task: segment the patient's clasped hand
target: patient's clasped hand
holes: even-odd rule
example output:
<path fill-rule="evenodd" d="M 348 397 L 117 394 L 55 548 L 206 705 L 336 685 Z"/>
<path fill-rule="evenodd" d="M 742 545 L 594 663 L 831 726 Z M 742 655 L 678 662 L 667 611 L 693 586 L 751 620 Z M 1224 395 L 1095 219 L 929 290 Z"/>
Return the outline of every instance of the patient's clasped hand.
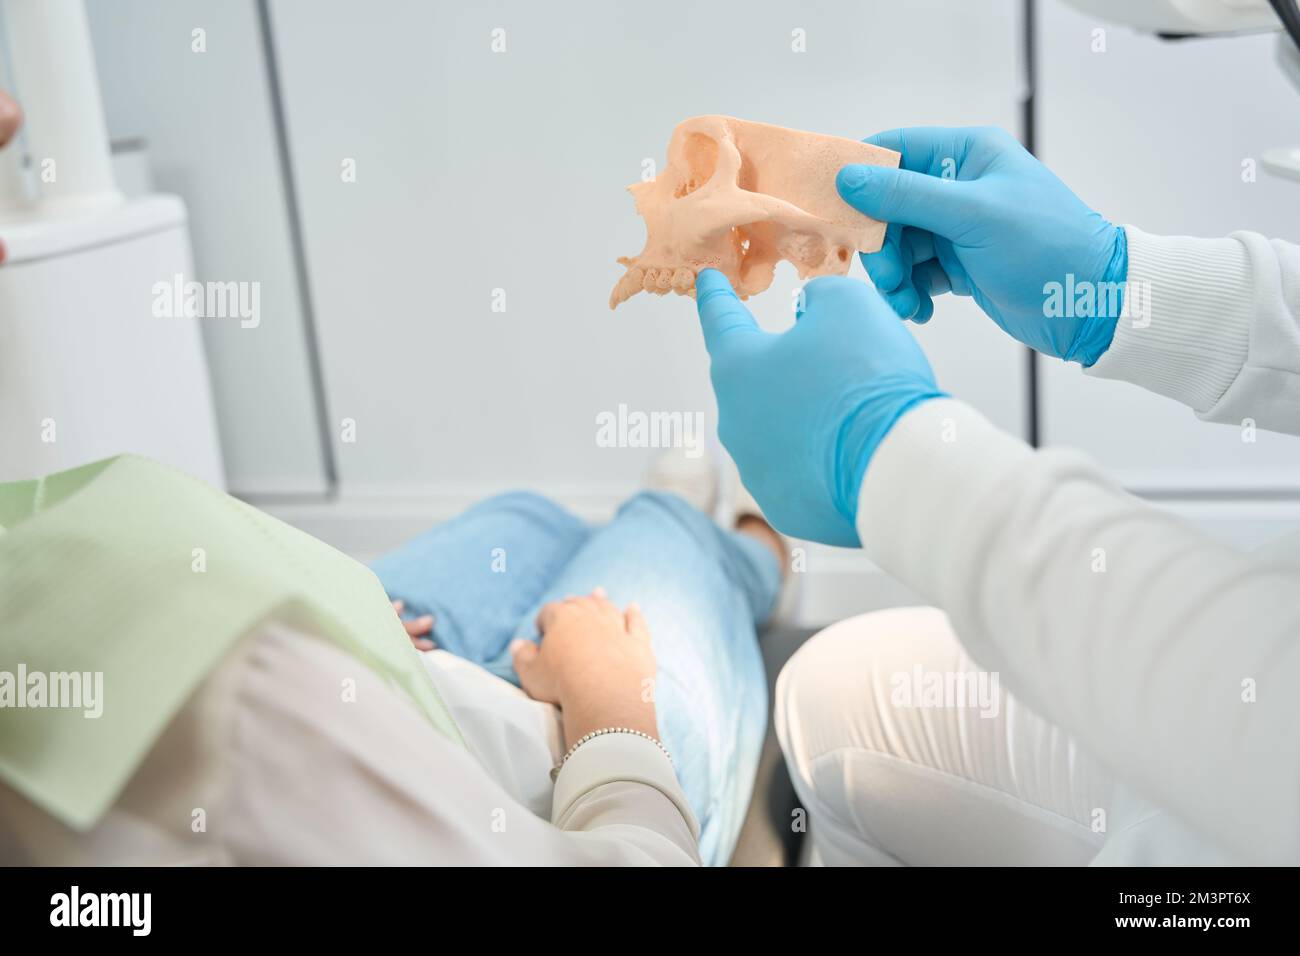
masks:
<path fill-rule="evenodd" d="M 649 629 L 638 603 L 630 603 L 624 611 L 610 601 L 603 587 L 597 587 L 588 595 L 549 602 L 540 610 L 536 625 L 545 638 L 540 644 L 517 638 L 508 647 L 523 689 L 535 700 L 555 704 L 561 709 L 566 743 L 572 746 L 586 735 L 610 727 L 623 727 L 658 738 L 654 699 L 656 664 Z"/>

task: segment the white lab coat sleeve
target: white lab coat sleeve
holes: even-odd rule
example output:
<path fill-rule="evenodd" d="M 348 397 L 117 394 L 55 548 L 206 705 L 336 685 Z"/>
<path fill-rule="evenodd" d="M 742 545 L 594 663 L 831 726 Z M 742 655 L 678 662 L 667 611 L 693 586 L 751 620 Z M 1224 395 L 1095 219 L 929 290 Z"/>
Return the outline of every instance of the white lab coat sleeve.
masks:
<path fill-rule="evenodd" d="M 359 661 L 329 643 L 281 626 L 267 624 L 252 639 L 224 683 L 231 691 L 228 719 L 232 728 L 220 755 L 227 783 L 224 797 L 208 816 L 214 836 L 224 842 L 229 859 L 243 864 L 698 865 L 698 828 L 666 755 L 650 741 L 624 734 L 596 738 L 580 748 L 561 771 L 556 785 L 554 822 L 539 817 L 520 804 L 486 773 L 469 751 L 444 737 L 401 695 Z"/>
<path fill-rule="evenodd" d="M 1151 236 L 1127 225 L 1129 260 L 1126 314 L 1118 322 L 1111 346 L 1086 372 L 1097 377 L 1124 380 L 1188 405 L 1204 420 L 1242 425 L 1247 420 L 1264 429 L 1300 435 L 1300 246 L 1242 231 L 1221 239 Z"/>
<path fill-rule="evenodd" d="M 963 644 L 980 665 L 998 673 L 1012 694 L 1070 733 L 1121 780 L 1244 860 L 1300 863 L 1300 674 L 1300 572 L 1223 547 L 1115 487 L 1085 458 L 1073 452 L 1036 452 L 960 402 L 944 399 L 926 402 L 904 415 L 879 446 L 863 479 L 857 525 L 865 551 L 876 563 L 947 611 Z"/>

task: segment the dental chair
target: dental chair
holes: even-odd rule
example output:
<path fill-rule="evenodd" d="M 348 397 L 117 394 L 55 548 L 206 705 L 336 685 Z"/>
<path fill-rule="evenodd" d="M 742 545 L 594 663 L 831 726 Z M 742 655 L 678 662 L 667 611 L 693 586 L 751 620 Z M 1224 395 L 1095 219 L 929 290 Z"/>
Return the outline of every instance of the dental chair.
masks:
<path fill-rule="evenodd" d="M 735 867 L 776 867 L 796 865 L 804 832 L 795 832 L 792 826 L 794 810 L 798 807 L 798 801 L 776 736 L 774 722 L 774 688 L 779 673 L 794 652 L 819 629 L 778 626 L 767 628 L 759 637 L 767 678 L 769 705 L 768 724 L 753 791 L 737 846 L 729 864 Z"/>

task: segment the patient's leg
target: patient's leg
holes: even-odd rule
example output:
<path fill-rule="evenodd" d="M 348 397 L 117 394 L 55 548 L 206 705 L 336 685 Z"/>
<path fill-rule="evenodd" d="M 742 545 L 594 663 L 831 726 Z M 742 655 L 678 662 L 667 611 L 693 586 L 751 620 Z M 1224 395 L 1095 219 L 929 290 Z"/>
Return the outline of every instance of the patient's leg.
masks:
<path fill-rule="evenodd" d="M 455 518 L 432 529 L 375 562 L 372 567 L 391 598 L 404 601 L 406 616 L 434 615 L 436 621 L 433 637 L 439 647 L 516 681 L 506 648 L 523 613 L 533 606 L 591 533 L 587 525 L 551 501 L 531 493 L 511 493 L 487 499 Z"/>
<path fill-rule="evenodd" d="M 675 495 L 647 491 L 626 502 L 611 524 L 593 532 L 555 581 L 521 620 L 518 636 L 536 641 L 535 612 L 546 601 L 587 593 L 600 585 L 619 606 L 638 601 L 648 622 L 659 667 L 654 692 L 661 739 L 674 760 L 681 783 L 702 825 L 701 854 L 706 863 L 725 864 L 731 853 L 749 799 L 766 723 L 766 684 L 754 626 L 771 612 L 781 584 L 778 557 L 756 537 L 725 531 Z"/>

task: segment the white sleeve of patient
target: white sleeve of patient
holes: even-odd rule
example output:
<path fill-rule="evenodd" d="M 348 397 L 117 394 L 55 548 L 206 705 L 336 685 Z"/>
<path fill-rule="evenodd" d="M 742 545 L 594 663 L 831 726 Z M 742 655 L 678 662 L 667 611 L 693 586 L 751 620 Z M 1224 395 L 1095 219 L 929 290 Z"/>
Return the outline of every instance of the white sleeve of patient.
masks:
<path fill-rule="evenodd" d="M 241 661 L 232 708 L 233 726 L 227 753 L 229 783 L 218 819 L 234 860 L 241 863 L 344 864 L 697 865 L 697 830 L 666 757 L 649 741 L 620 739 L 582 754 L 600 740 L 583 745 L 559 776 L 553 822 L 539 817 L 498 784 L 469 752 L 447 741 L 404 699 L 363 664 L 327 642 L 278 626 L 267 626 L 253 638 Z"/>

